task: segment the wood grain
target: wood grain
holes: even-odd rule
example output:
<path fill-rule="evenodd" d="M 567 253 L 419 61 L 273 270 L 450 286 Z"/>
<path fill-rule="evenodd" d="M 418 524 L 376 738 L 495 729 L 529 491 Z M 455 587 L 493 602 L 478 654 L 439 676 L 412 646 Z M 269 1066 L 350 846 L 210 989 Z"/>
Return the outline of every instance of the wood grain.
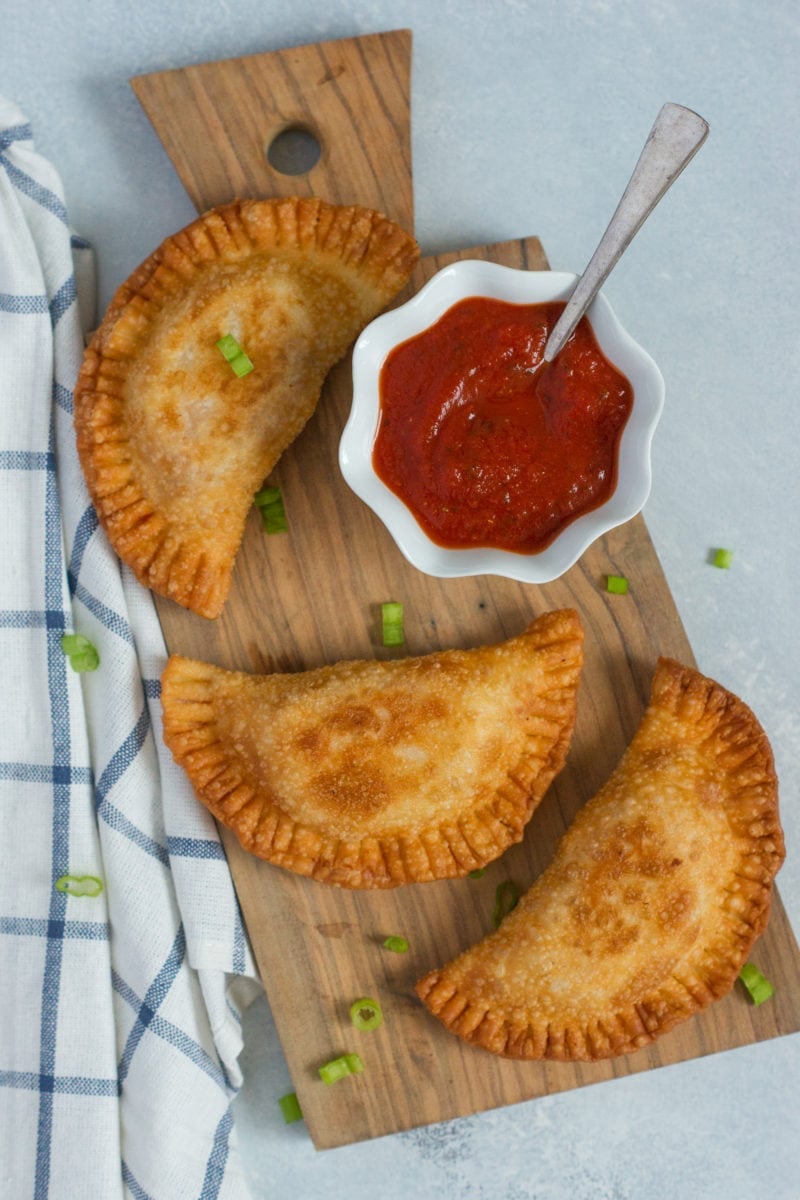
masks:
<path fill-rule="evenodd" d="M 414 228 L 409 111 L 411 36 L 407 29 L 230 59 L 135 77 L 130 82 L 198 212 L 240 197 L 314 195 L 339 204 L 357 203 L 378 209 L 408 229 Z M 265 151 L 277 135 L 295 127 L 315 135 L 322 149 L 320 160 L 306 175 L 290 177 L 272 169 Z"/>
<path fill-rule="evenodd" d="M 231 594 L 221 619 L 210 623 L 158 598 L 159 613 L 169 649 L 231 668 L 260 672 L 301 670 L 345 658 L 388 657 L 491 642 L 515 634 L 541 611 L 570 605 L 579 609 L 586 631 L 586 662 L 579 700 L 579 718 L 567 765 L 534 816 L 523 841 L 477 879 L 418 885 L 381 893 L 349 893 L 297 877 L 246 855 L 227 831 L 221 831 L 241 905 L 293 1081 L 315 1146 L 332 1147 L 657 1067 L 800 1029 L 800 956 L 779 898 L 753 957 L 778 987 L 772 1002 L 754 1009 L 741 989 L 643 1051 L 598 1065 L 520 1064 L 496 1058 L 453 1037 L 419 1005 L 412 988 L 416 979 L 489 932 L 495 887 L 507 877 L 526 889 L 551 859 L 558 839 L 580 806 L 604 783 L 631 738 L 646 704 L 654 664 L 661 653 L 693 664 L 693 655 L 641 516 L 598 541 L 562 579 L 541 588 L 492 577 L 436 581 L 409 567 L 376 517 L 349 491 L 338 472 L 338 442 L 351 402 L 349 361 L 332 371 L 316 415 L 271 476 L 283 490 L 290 526 L 288 535 L 265 537 L 253 512 L 236 566 Z M 407 124 L 410 36 L 401 31 L 141 77 L 133 83 L 198 209 L 242 195 L 315 194 L 374 205 L 410 226 L 411 182 Z M 287 122 L 301 122 L 323 134 L 324 158 L 304 180 L 275 177 L 262 152 L 270 131 Z M 530 269 L 547 268 L 539 240 L 530 238 L 425 259 L 409 291 L 455 257 L 479 257 Z M 405 603 L 406 645 L 397 651 L 380 646 L 379 605 L 390 598 Z M 365 1074 L 327 1088 L 316 1075 L 322 1061 L 355 1049 L 366 1063 Z M 385 1017 L 383 1028 L 368 1034 L 355 1032 L 348 1019 L 349 1003 L 363 995 L 379 997 Z M 630 594 L 611 597 L 602 587 L 609 572 L 630 578 Z M 398 956 L 381 948 L 385 936 L 398 933 L 409 939 L 410 952 Z"/>

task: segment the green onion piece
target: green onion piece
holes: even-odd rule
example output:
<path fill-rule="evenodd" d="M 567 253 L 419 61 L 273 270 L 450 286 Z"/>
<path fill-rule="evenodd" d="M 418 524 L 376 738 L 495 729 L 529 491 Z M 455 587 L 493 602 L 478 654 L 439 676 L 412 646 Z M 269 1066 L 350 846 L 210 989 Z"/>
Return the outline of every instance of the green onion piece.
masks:
<path fill-rule="evenodd" d="M 351 1004 L 350 1011 L 350 1020 L 359 1031 L 370 1031 L 377 1028 L 382 1024 L 383 1018 L 382 1011 L 379 1003 L 371 998 L 365 997 Z"/>
<path fill-rule="evenodd" d="M 247 355 L 242 352 L 230 360 L 229 364 L 236 376 L 240 378 L 248 374 L 254 370 L 254 365 Z"/>
<path fill-rule="evenodd" d="M 614 575 L 607 575 L 606 591 L 609 593 L 625 595 L 628 591 L 628 581 L 626 577 Z"/>
<path fill-rule="evenodd" d="M 74 896 L 80 896 L 97 897 L 103 890 L 104 886 L 102 880 L 97 877 L 89 875 L 85 876 L 76 876 L 67 874 L 60 877 L 55 883 L 56 890 Z"/>
<path fill-rule="evenodd" d="M 227 334 L 217 341 L 216 345 L 225 359 L 229 362 L 242 352 L 237 340 L 233 335 Z"/>
<path fill-rule="evenodd" d="M 358 1054 L 353 1052 L 345 1054 L 344 1058 L 347 1064 L 348 1069 L 351 1074 L 359 1074 L 364 1072 L 364 1065 L 362 1060 Z"/>
<path fill-rule="evenodd" d="M 382 640 L 384 646 L 402 645 L 404 641 L 403 618 L 403 604 L 396 602 L 386 602 L 381 605 L 382 623 Z"/>
<path fill-rule="evenodd" d="M 388 936 L 383 943 L 383 947 L 395 953 L 403 953 L 407 952 L 409 948 L 409 944 L 406 939 L 401 936 Z"/>
<path fill-rule="evenodd" d="M 731 567 L 733 556 L 733 550 L 721 548 L 715 551 L 713 559 L 713 565 L 719 568 L 728 569 Z"/>
<path fill-rule="evenodd" d="M 100 660 L 99 655 L 95 647 L 85 636 L 78 634 L 64 634 L 61 639 L 60 645 L 63 652 L 69 659 L 72 669 L 80 673 L 93 671 L 98 667 Z"/>
<path fill-rule="evenodd" d="M 320 1067 L 319 1072 L 320 1077 L 325 1084 L 329 1086 L 334 1083 L 350 1074 L 350 1072 L 344 1057 L 331 1060 Z"/>
<path fill-rule="evenodd" d="M 319 1068 L 320 1077 L 326 1085 L 330 1085 L 349 1075 L 363 1072 L 364 1066 L 360 1056 L 354 1053 L 348 1053 L 326 1063 Z"/>
<path fill-rule="evenodd" d="M 76 673 L 82 673 L 91 672 L 95 670 L 99 664 L 99 657 L 96 650 L 93 648 L 83 653 L 71 656 L 70 661 L 70 665 Z"/>
<path fill-rule="evenodd" d="M 260 510 L 264 532 L 270 535 L 288 531 L 288 524 L 285 512 L 282 503 L 276 505 L 266 506 L 262 506 Z"/>
<path fill-rule="evenodd" d="M 279 488 L 275 486 L 268 486 L 257 492 L 254 497 L 254 503 L 259 507 L 267 506 L 281 500 L 281 493 Z"/>
<path fill-rule="evenodd" d="M 493 922 L 496 929 L 502 921 L 516 906 L 520 897 L 519 889 L 513 881 L 507 880 L 497 886 L 493 910 Z"/>
<path fill-rule="evenodd" d="M 303 1119 L 303 1114 L 296 1093 L 292 1092 L 279 1098 L 278 1102 L 283 1116 L 284 1122 L 288 1124 Z"/>
<path fill-rule="evenodd" d="M 61 639 L 61 650 L 68 656 L 81 652 L 91 645 L 89 641 L 85 636 L 78 634 L 64 634 Z"/>
<path fill-rule="evenodd" d="M 254 365 L 233 336 L 230 333 L 217 341 L 216 345 L 236 375 L 241 377 L 249 373 L 254 369 Z"/>
<path fill-rule="evenodd" d="M 472 870 L 468 873 L 468 877 L 472 879 L 478 879 L 482 877 L 485 873 L 485 868 L 480 868 Z"/>
<path fill-rule="evenodd" d="M 760 1005 L 774 994 L 774 987 L 753 963 L 746 963 L 740 973 L 740 978 L 744 984 L 754 1004 Z"/>
<path fill-rule="evenodd" d="M 263 530 L 268 534 L 288 531 L 288 525 L 281 493 L 279 488 L 272 486 L 263 489 L 254 495 L 254 502 L 261 512 Z"/>

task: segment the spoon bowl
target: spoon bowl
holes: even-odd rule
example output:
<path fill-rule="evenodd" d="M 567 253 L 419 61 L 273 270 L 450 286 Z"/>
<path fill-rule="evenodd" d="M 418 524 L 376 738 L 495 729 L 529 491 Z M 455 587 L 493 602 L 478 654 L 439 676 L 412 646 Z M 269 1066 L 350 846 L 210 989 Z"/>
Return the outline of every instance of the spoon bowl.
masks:
<path fill-rule="evenodd" d="M 616 488 L 604 504 L 571 522 L 542 552 L 525 554 L 493 548 L 447 549 L 429 538 L 405 503 L 383 483 L 373 467 L 372 452 L 380 418 L 380 375 L 384 362 L 396 346 L 432 326 L 453 304 L 475 295 L 523 305 L 570 298 L 578 278 L 572 273 L 520 270 L 481 260 L 462 260 L 439 271 L 409 302 L 376 318 L 360 335 L 353 353 L 353 403 L 339 446 L 339 466 L 348 485 L 379 517 L 408 561 L 425 573 L 439 577 L 459 577 L 486 574 L 502 576 L 530 583 L 546 583 L 564 574 L 596 538 L 635 516 L 646 502 L 651 483 L 650 447 L 664 401 L 664 381 L 653 359 L 624 329 L 604 294 L 597 294 L 587 314 L 602 353 L 627 377 L 633 388 L 633 408 L 620 440 Z"/>

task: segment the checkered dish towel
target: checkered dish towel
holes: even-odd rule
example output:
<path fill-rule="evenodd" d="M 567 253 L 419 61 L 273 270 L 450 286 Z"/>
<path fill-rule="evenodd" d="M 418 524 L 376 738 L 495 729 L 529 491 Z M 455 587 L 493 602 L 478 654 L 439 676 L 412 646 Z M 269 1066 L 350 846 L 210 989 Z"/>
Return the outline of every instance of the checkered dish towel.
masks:
<path fill-rule="evenodd" d="M 60 181 L 52 166 L 34 151 L 30 126 L 17 108 L 0 97 L 0 665 L 3 707 L 0 748 L 0 1195 L 15 1200 L 238 1198 L 246 1196 L 232 1124 L 231 1103 L 240 1081 L 241 1009 L 259 988 L 218 833 L 163 745 L 158 681 L 167 656 L 151 598 L 112 553 L 89 501 L 77 459 L 72 416 L 72 391 L 83 351 L 84 282 L 94 288 L 90 247 L 70 232 Z M 100 664 L 92 673 L 76 674 L 60 646 L 63 633 L 83 633 L 99 651 Z M 72 895 L 54 886 L 64 875 L 97 877 L 104 886 L 99 895 Z"/>

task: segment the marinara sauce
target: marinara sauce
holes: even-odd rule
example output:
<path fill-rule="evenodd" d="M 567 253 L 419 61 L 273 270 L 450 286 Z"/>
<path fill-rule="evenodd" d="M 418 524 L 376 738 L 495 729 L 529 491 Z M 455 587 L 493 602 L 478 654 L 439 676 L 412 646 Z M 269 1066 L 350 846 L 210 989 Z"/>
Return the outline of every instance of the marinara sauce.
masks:
<path fill-rule="evenodd" d="M 449 548 L 490 547 L 531 554 L 544 549 L 567 523 L 604 502 L 615 489 L 619 440 L 632 408 L 633 394 L 629 381 L 605 358 L 585 317 L 552 364 L 541 361 L 546 339 L 564 308 L 563 302 L 522 305 L 474 296 L 455 304 L 433 326 L 395 348 L 384 363 L 380 379 L 380 421 L 372 456 L 376 472 L 410 509 L 432 541 Z"/>

